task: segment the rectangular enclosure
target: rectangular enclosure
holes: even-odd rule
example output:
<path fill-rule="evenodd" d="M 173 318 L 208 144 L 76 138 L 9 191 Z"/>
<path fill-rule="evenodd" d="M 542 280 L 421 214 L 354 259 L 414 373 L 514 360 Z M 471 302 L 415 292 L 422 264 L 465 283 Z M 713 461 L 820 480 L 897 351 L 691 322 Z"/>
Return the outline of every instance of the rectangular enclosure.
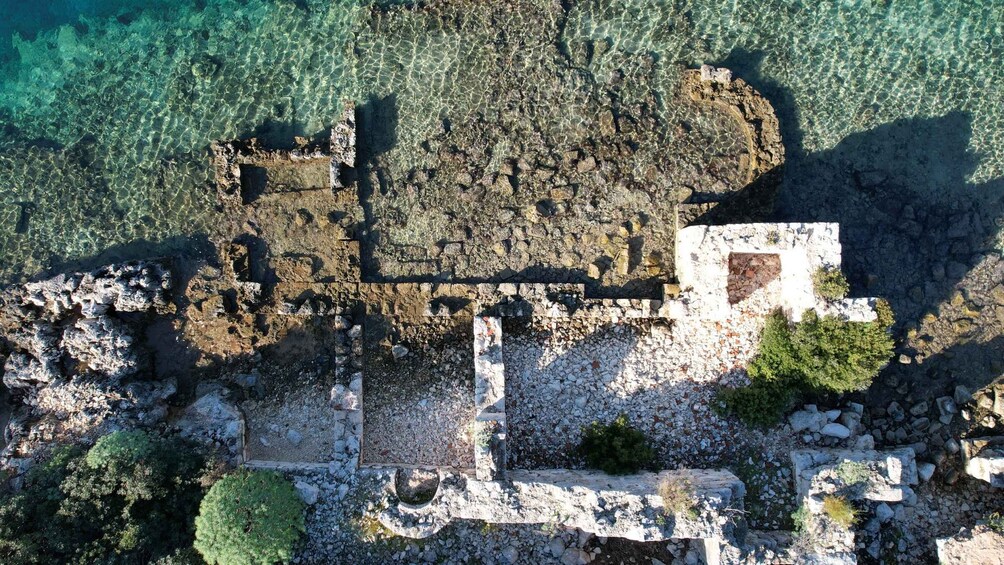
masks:
<path fill-rule="evenodd" d="M 437 466 L 469 470 L 474 468 L 472 433 L 474 416 L 473 343 L 472 319 L 468 316 L 428 317 L 413 323 L 407 323 L 384 316 L 367 316 L 365 338 L 365 431 L 361 465 Z"/>

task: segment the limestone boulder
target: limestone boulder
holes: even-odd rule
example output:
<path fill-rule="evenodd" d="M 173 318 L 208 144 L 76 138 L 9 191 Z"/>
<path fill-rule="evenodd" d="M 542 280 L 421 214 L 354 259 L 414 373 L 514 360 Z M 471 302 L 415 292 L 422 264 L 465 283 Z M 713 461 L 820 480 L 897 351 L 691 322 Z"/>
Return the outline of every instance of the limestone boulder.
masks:
<path fill-rule="evenodd" d="M 939 538 L 937 542 L 938 560 L 941 565 L 969 565 L 973 564 L 994 565 L 1004 564 L 1004 535 L 986 526 L 981 525 L 970 528 L 961 528 L 956 535 L 946 538 Z"/>
<path fill-rule="evenodd" d="M 63 346 L 68 354 L 83 366 L 79 367 L 85 372 L 98 374 L 115 381 L 136 373 L 139 367 L 139 360 L 133 348 L 133 338 L 125 324 L 109 316 L 102 316 L 98 318 L 82 318 L 63 332 Z"/>
<path fill-rule="evenodd" d="M 230 398 L 228 392 L 221 386 L 208 387 L 193 403 L 186 407 L 180 416 L 174 423 L 180 434 L 201 443 L 222 449 L 233 457 L 242 456 L 244 448 L 245 420 L 242 411 Z"/>

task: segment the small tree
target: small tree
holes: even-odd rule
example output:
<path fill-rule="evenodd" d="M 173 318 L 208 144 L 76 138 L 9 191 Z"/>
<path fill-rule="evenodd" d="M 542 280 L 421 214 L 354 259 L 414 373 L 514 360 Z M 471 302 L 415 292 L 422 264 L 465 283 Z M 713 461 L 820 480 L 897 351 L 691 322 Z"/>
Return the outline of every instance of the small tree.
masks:
<path fill-rule="evenodd" d="M 875 323 L 862 323 L 846 322 L 833 316 L 819 317 L 812 311 L 807 311 L 803 316 L 803 321 L 796 325 L 792 338 L 797 353 L 798 367 L 796 375 L 812 388 L 830 392 L 843 393 L 866 389 L 878 373 L 888 362 L 892 355 L 894 344 L 885 327 Z"/>
<path fill-rule="evenodd" d="M 626 416 L 622 413 L 612 423 L 604 425 L 595 422 L 584 428 L 579 450 L 586 461 L 588 467 L 601 470 L 612 475 L 618 475 L 634 473 L 646 466 L 650 465 L 654 458 L 654 453 L 646 436 L 639 430 L 630 425 Z"/>
<path fill-rule="evenodd" d="M 751 425 L 768 426 L 777 422 L 793 399 L 803 392 L 827 392 L 844 393 L 866 389 L 891 357 L 894 343 L 888 332 L 888 318 L 874 322 L 847 322 L 833 316 L 819 317 L 813 310 L 806 310 L 800 323 L 791 325 L 780 310 L 768 316 L 762 335 L 758 354 L 746 368 L 752 382 L 750 386 L 737 389 L 724 389 L 718 394 L 728 411 Z"/>
<path fill-rule="evenodd" d="M 196 538 L 194 546 L 208 563 L 223 565 L 270 565 L 277 562 L 287 563 L 292 557 L 294 545 L 305 530 L 304 510 L 305 505 L 292 484 L 278 473 L 265 471 L 242 471 L 224 477 L 211 487 L 202 502 L 196 522 Z"/>
<path fill-rule="evenodd" d="M 194 518 L 203 490 L 200 484 L 205 460 L 186 443 L 137 431 L 113 433 L 103 437 L 85 454 L 78 448 L 58 448 L 49 461 L 39 464 L 28 473 L 23 490 L 0 503 L 0 563 L 147 563 L 169 555 L 181 548 L 190 547 L 193 538 Z"/>

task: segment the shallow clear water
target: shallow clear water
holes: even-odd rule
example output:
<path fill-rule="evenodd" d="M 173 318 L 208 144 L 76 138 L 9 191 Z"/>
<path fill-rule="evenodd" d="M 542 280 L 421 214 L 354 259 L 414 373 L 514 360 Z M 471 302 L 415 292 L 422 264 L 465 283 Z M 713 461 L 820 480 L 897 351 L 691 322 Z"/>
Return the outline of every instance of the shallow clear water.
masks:
<path fill-rule="evenodd" d="M 454 120 L 493 110 L 489 84 L 478 72 L 503 44 L 532 49 L 541 29 L 559 25 L 564 45 L 603 40 L 617 53 L 652 53 L 656 66 L 653 87 L 661 97 L 671 94 L 680 67 L 709 62 L 731 67 L 767 95 L 779 110 L 789 155 L 782 215 L 795 215 L 808 202 L 799 196 L 831 182 L 835 175 L 881 168 L 922 198 L 957 198 L 1000 189 L 1004 159 L 1004 0 L 735 1 L 731 2 L 615 0 L 572 2 L 566 18 L 552 22 L 551 1 L 524 2 L 541 10 L 513 10 L 509 24 L 477 19 L 476 9 L 460 31 L 429 18 L 383 15 L 366 4 L 347 0 L 138 2 L 134 0 L 65 0 L 50 3 L 0 0 L 0 281 L 7 281 L 112 250 L 112 255 L 163 253 L 196 244 L 215 215 L 206 150 L 212 139 L 256 134 L 274 142 L 320 132 L 332 121 L 340 99 L 396 98 L 397 143 L 389 161 L 416 165 L 423 157 L 417 146 L 449 116 Z M 577 125 L 575 94 L 535 82 L 526 88 L 554 118 L 554 135 Z M 599 59 L 591 73 L 601 78 L 625 61 L 613 56 Z M 499 33 L 498 29 L 525 29 L 524 38 Z"/>

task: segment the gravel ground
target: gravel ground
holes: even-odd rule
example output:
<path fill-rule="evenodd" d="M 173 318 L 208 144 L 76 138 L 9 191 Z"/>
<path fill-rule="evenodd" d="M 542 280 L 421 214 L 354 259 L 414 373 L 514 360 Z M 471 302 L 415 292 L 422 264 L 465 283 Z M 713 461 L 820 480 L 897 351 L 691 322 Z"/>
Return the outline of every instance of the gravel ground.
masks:
<path fill-rule="evenodd" d="M 417 324 L 395 324 L 389 334 L 393 334 L 399 357 L 395 357 L 389 342 L 369 329 L 380 324 L 367 324 L 366 365 L 364 383 L 364 430 L 362 456 L 363 464 L 384 464 L 446 466 L 471 470 L 474 465 L 469 425 L 474 419 L 473 376 L 473 332 L 472 319 L 449 319 L 443 320 L 426 319 Z"/>
<path fill-rule="evenodd" d="M 756 289 L 734 307 L 735 315 L 722 322 L 681 319 L 670 325 L 658 320 L 625 321 L 615 324 L 585 320 L 506 320 L 503 347 L 505 363 L 509 461 L 512 468 L 581 468 L 575 449 L 580 440 L 582 427 L 594 421 L 609 422 L 622 413 L 653 440 L 662 468 L 728 466 L 750 485 L 751 496 L 756 498 L 757 527 L 778 527 L 786 521 L 792 503 L 788 454 L 796 438 L 784 426 L 765 432 L 748 428 L 732 418 L 721 416 L 714 411 L 716 390 L 722 386 L 738 386 L 748 383 L 743 367 L 755 353 L 770 297 L 778 292 L 776 279 Z"/>

